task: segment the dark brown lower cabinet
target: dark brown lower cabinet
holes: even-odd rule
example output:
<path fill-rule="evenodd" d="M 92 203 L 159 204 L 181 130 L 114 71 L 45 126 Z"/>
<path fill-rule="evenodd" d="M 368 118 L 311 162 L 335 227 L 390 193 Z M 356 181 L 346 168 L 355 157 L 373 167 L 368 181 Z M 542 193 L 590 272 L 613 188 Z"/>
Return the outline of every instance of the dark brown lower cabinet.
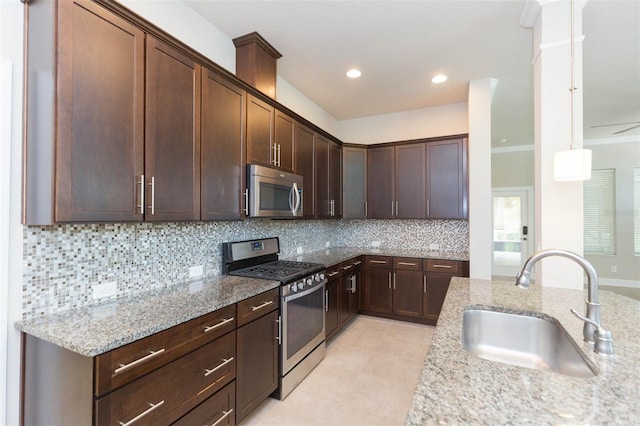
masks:
<path fill-rule="evenodd" d="M 326 315 L 325 324 L 326 338 L 327 340 L 333 336 L 338 330 L 340 325 L 339 316 L 339 307 L 338 305 L 341 279 L 335 276 L 328 279 L 325 291 L 325 307 Z"/>
<path fill-rule="evenodd" d="M 235 425 L 235 382 L 231 382 L 216 394 L 210 397 L 186 415 L 172 425 L 176 426 L 209 425 L 224 426 L 230 426 Z"/>
<path fill-rule="evenodd" d="M 392 313 L 392 304 L 393 292 L 391 283 L 392 277 L 392 269 L 372 268 L 367 267 L 365 270 L 365 284 L 363 288 L 362 310 L 383 313 Z"/>
<path fill-rule="evenodd" d="M 393 280 L 393 314 L 419 318 L 422 314 L 423 307 L 422 298 L 422 274 L 421 270 L 395 270 Z"/>
<path fill-rule="evenodd" d="M 429 320 L 437 321 L 449 286 L 450 281 L 453 276 L 448 274 L 429 273 L 425 273 L 423 280 L 423 314 L 422 312 L 423 317 Z"/>
<path fill-rule="evenodd" d="M 240 421 L 245 417 L 275 390 L 278 386 L 278 352 L 277 331 L 278 310 L 269 313 L 237 329 L 237 355 L 238 353 L 236 388 L 236 422 Z"/>

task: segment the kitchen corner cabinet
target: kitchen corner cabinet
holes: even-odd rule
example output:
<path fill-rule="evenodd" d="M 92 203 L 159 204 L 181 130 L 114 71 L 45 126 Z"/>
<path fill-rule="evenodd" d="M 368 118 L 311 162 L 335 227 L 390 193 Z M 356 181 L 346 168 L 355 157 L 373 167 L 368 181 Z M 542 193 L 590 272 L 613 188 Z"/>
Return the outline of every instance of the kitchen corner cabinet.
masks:
<path fill-rule="evenodd" d="M 201 185 L 201 220 L 238 220 L 246 217 L 245 178 L 245 118 L 246 92 L 225 78 L 210 70 L 204 69 L 202 82 L 201 145 L 201 160 L 202 164 Z"/>
<path fill-rule="evenodd" d="M 367 207 L 366 209 L 367 193 L 366 187 L 367 181 L 367 148 L 343 147 L 342 153 L 343 155 L 343 218 L 367 218 Z"/>
<path fill-rule="evenodd" d="M 326 272 L 327 282 L 325 292 L 325 309 L 326 313 L 325 320 L 326 339 L 329 340 L 351 320 L 360 311 L 361 286 L 362 276 L 361 267 L 362 261 L 360 256 L 329 267 Z"/>
<path fill-rule="evenodd" d="M 426 143 L 426 155 L 427 171 L 426 184 L 427 218 L 458 219 L 468 219 L 468 191 L 467 138 Z"/>
<path fill-rule="evenodd" d="M 281 169 L 293 173 L 294 159 L 294 137 L 295 121 L 287 115 L 280 111 L 270 104 L 250 94 L 247 97 L 247 164 L 256 164 Z"/>
<path fill-rule="evenodd" d="M 341 294 L 341 290 L 340 285 L 341 281 L 340 276 L 340 263 L 327 268 L 326 272 L 327 282 L 325 290 L 325 329 L 326 339 L 328 340 L 336 334 L 340 327 L 339 299 Z"/>
<path fill-rule="evenodd" d="M 446 260 L 424 259 L 423 264 L 423 317 L 428 320 L 437 321 L 452 277 L 456 276 L 469 277 L 469 262 Z"/>
<path fill-rule="evenodd" d="M 296 122 L 295 126 L 294 141 L 295 144 L 294 149 L 295 158 L 294 167 L 294 172 L 303 177 L 303 218 L 315 218 L 315 142 L 316 136 L 315 132 L 302 124 Z"/>

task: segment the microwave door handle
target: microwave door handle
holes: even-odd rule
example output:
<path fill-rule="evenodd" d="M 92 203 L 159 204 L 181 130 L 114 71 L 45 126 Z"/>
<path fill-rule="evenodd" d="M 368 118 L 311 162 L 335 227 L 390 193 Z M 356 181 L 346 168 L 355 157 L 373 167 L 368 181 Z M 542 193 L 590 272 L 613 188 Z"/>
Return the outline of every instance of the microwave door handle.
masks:
<path fill-rule="evenodd" d="M 297 213 L 301 203 L 301 196 L 300 191 L 297 186 L 298 185 L 294 183 L 295 192 L 296 198 L 296 203 L 294 211 L 295 212 L 294 215 L 297 215 Z"/>
<path fill-rule="evenodd" d="M 295 210 L 296 212 L 294 205 L 295 194 L 297 187 L 298 186 L 294 183 L 293 182 L 289 195 L 289 206 L 290 210 L 295 217 Z"/>

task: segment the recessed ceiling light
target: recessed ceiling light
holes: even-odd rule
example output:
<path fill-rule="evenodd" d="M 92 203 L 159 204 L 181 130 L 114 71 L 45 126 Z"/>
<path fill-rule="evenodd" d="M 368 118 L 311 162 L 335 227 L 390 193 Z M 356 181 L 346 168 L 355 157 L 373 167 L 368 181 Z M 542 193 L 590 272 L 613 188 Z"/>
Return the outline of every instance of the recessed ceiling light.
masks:
<path fill-rule="evenodd" d="M 345 74 L 350 78 L 357 78 L 361 76 L 361 71 L 357 69 L 351 69 Z"/>
<path fill-rule="evenodd" d="M 437 84 L 445 82 L 448 78 L 446 75 L 442 74 L 438 74 L 432 78 L 432 82 Z"/>

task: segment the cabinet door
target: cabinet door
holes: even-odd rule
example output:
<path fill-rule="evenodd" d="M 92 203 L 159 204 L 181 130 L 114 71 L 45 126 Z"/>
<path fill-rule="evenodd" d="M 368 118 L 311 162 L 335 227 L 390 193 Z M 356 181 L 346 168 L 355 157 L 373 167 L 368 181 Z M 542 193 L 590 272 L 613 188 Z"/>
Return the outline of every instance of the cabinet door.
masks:
<path fill-rule="evenodd" d="M 326 287 L 326 315 L 325 322 L 326 336 L 327 340 L 331 337 L 338 331 L 340 322 L 339 319 L 339 302 L 340 278 L 328 280 Z"/>
<path fill-rule="evenodd" d="M 353 275 L 350 273 L 345 273 L 340 279 L 340 286 L 339 309 L 339 316 L 340 328 L 351 318 L 350 311 L 350 304 L 352 283 L 351 278 Z"/>
<path fill-rule="evenodd" d="M 429 273 L 424 275 L 423 292 L 423 316 L 424 318 L 437 321 L 445 298 L 452 275 L 446 274 Z"/>
<path fill-rule="evenodd" d="M 360 311 L 361 305 L 361 292 L 360 288 L 362 283 L 362 268 L 355 266 L 356 268 L 353 273 L 353 286 L 352 290 L 350 294 L 350 317 L 352 317 Z M 360 262 L 357 259 L 356 262 Z"/>
<path fill-rule="evenodd" d="M 388 313 L 392 313 L 392 288 L 391 284 L 392 276 L 392 271 L 388 269 L 366 268 L 363 290 L 362 309 L 377 312 Z"/>
<path fill-rule="evenodd" d="M 274 117 L 275 111 L 272 106 L 251 95 L 247 95 L 247 164 L 256 164 L 266 166 L 273 166 L 274 156 L 273 148 L 274 130 Z"/>
<path fill-rule="evenodd" d="M 238 356 L 236 380 L 236 421 L 239 422 L 273 392 L 278 386 L 278 349 L 276 334 L 278 311 L 274 311 L 237 329 L 237 352 Z"/>
<path fill-rule="evenodd" d="M 410 145 L 397 146 L 395 149 L 395 217 L 400 218 L 426 218 L 425 185 L 425 144 L 412 144 Z"/>
<path fill-rule="evenodd" d="M 303 176 L 303 218 L 313 218 L 315 215 L 315 178 L 314 155 L 315 133 L 308 128 L 296 122 L 295 135 L 295 147 L 294 151 L 295 155 L 295 173 Z"/>
<path fill-rule="evenodd" d="M 426 148 L 427 168 L 426 190 L 427 214 L 428 218 L 468 218 L 467 169 L 466 139 L 454 140 L 428 143 Z"/>
<path fill-rule="evenodd" d="M 394 164 L 394 147 L 384 147 L 382 148 L 373 148 L 368 151 L 367 168 L 367 201 L 368 207 L 367 218 L 392 218 L 395 210 L 393 189 L 395 185 L 393 168 Z"/>
<path fill-rule="evenodd" d="M 292 173 L 294 169 L 294 137 L 296 121 L 284 113 L 277 110 L 275 112 L 275 133 L 276 159 L 278 168 Z"/>
<path fill-rule="evenodd" d="M 330 218 L 329 189 L 329 146 L 330 142 L 325 138 L 319 135 L 318 134 L 315 144 L 315 192 L 316 214 L 316 218 Z"/>
<path fill-rule="evenodd" d="M 245 198 L 243 194 L 245 183 L 245 163 L 244 159 L 245 139 L 245 103 L 246 93 L 226 79 L 208 69 L 203 77 L 202 98 L 202 133 L 201 156 L 202 160 L 201 183 L 201 220 L 224 220 L 241 219 L 245 217 Z"/>
<path fill-rule="evenodd" d="M 330 212 L 332 217 L 337 218 L 342 218 L 342 150 L 341 146 L 333 142 L 329 142 L 329 172 L 328 176 L 329 180 L 329 190 Z"/>
<path fill-rule="evenodd" d="M 55 175 L 55 207 L 54 218 L 56 222 L 107 221 L 124 221 L 141 220 L 140 181 L 144 165 L 144 33 L 134 26 L 110 13 L 91 1 L 79 0 L 58 2 L 59 13 L 57 59 L 57 74 L 58 82 Z"/>
<path fill-rule="evenodd" d="M 423 309 L 422 306 L 422 291 L 423 293 L 422 272 L 419 270 L 395 270 L 393 278 L 393 313 L 399 315 L 414 317 L 421 317 Z"/>
<path fill-rule="evenodd" d="M 343 211 L 343 218 L 366 218 L 366 174 L 367 150 L 360 148 L 343 147 L 343 203 L 342 207 Z"/>
<path fill-rule="evenodd" d="M 200 218 L 200 120 L 201 66 L 171 47 L 149 36 L 147 42 L 145 129 L 145 175 L 147 183 L 146 191 L 145 221 L 196 220 Z"/>

